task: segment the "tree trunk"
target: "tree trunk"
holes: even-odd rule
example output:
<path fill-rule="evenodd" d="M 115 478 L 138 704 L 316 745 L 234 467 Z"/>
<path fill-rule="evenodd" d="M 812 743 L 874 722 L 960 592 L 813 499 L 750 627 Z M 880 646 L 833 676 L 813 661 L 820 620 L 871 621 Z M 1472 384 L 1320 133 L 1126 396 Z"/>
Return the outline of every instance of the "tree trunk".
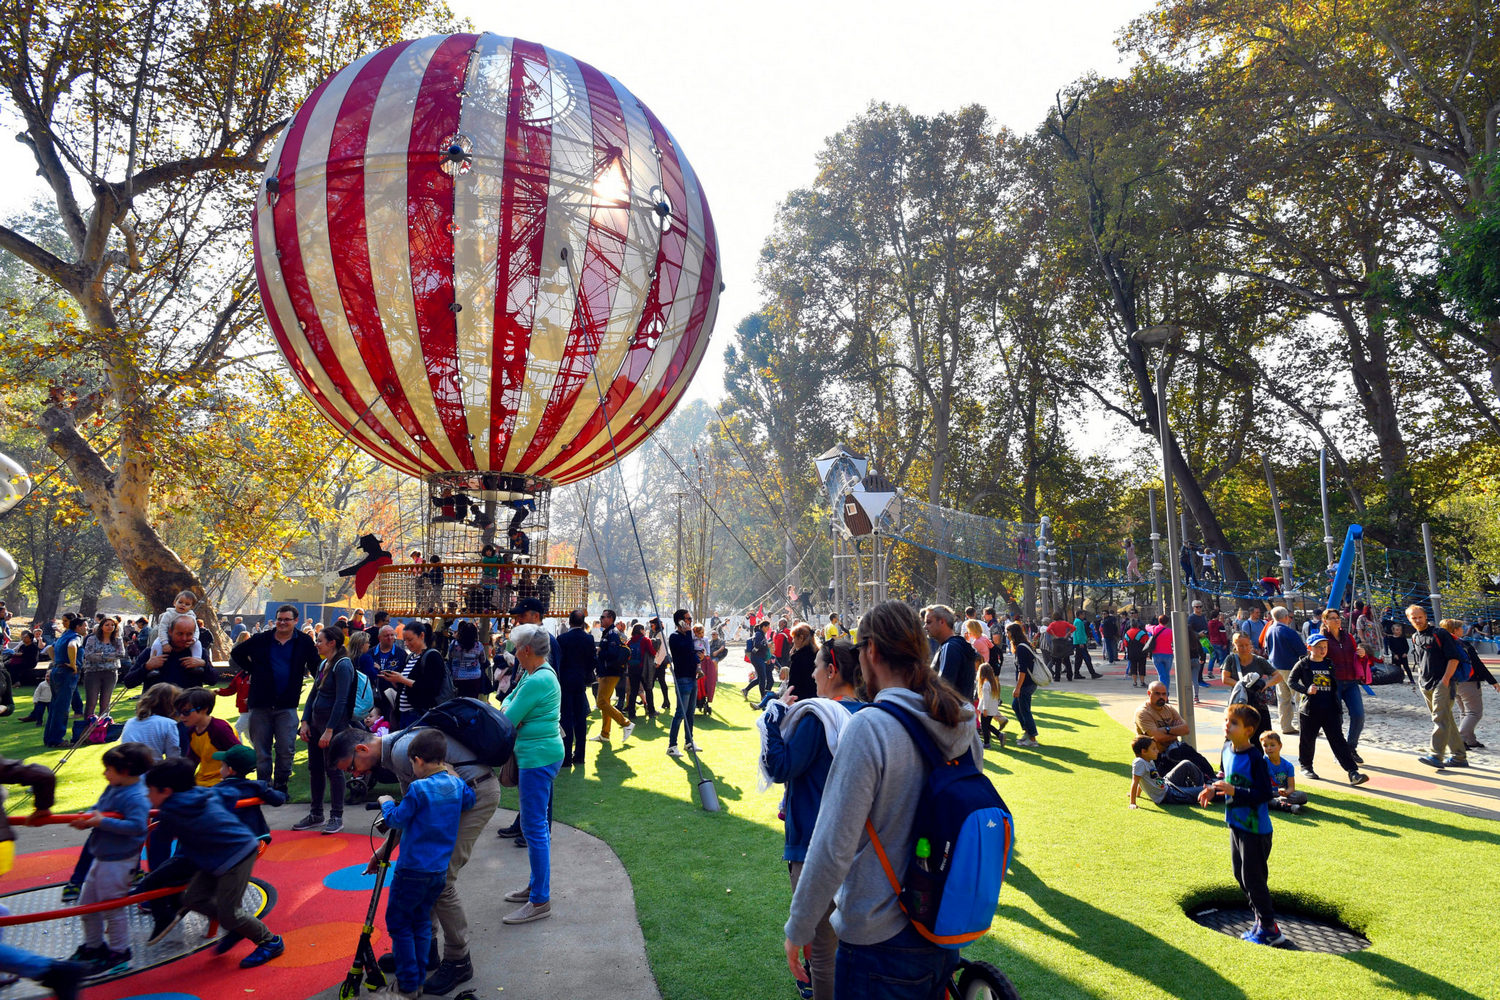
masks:
<path fill-rule="evenodd" d="M 218 620 L 199 580 L 172 549 L 165 544 L 147 518 L 150 472 L 149 460 L 129 457 L 140 445 L 131 438 L 129 425 L 121 435 L 122 468 L 118 474 L 109 468 L 98 453 L 78 431 L 72 412 L 56 403 L 44 411 L 40 423 L 46 434 L 46 445 L 64 461 L 116 553 L 128 578 L 149 604 L 153 614 L 169 608 L 178 593 L 187 589 L 199 595 L 197 614 L 200 622 L 218 635 Z"/>
<path fill-rule="evenodd" d="M 935 513 L 942 508 L 942 487 L 945 476 L 949 445 L 949 420 L 947 386 L 934 412 L 934 445 L 928 494 Z M 935 555 L 935 603 L 947 605 L 950 601 L 949 562 L 946 552 L 938 551 Z M 947 537 L 947 524 L 944 528 L 945 545 L 952 542 Z"/>
<path fill-rule="evenodd" d="M 1388 342 L 1366 313 L 1359 321 L 1346 314 L 1342 317 L 1351 352 L 1353 381 L 1364 415 L 1377 442 L 1381 475 L 1386 491 L 1385 517 L 1387 537 L 1381 540 L 1390 548 L 1409 550 L 1418 548 L 1418 534 L 1415 528 L 1409 452 L 1398 419 L 1397 403 L 1390 379 Z"/>

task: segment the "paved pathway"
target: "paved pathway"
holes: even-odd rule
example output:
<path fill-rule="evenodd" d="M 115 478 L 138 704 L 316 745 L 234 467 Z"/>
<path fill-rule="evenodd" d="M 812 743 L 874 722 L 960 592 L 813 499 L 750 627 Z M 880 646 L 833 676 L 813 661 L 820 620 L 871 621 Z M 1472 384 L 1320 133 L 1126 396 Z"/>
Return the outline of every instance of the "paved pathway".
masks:
<path fill-rule="evenodd" d="M 1420 693 L 1408 685 L 1385 685 L 1374 688 L 1377 696 L 1365 699 L 1367 718 L 1359 749 L 1371 780 L 1356 792 L 1449 810 L 1471 816 L 1500 820 L 1500 751 L 1493 749 L 1469 751 L 1469 770 L 1433 770 L 1417 762 L 1416 757 L 1429 751 L 1430 718 Z M 1053 690 L 1075 690 L 1097 697 L 1108 715 L 1133 730 L 1135 712 L 1144 699 L 1144 690 L 1131 686 L 1123 673 L 1123 664 L 1107 665 L 1098 656 L 1095 667 L 1106 673 L 1104 679 L 1054 685 Z M 1195 717 L 1200 747 L 1219 745 L 1222 713 L 1230 691 L 1217 686 L 1201 690 L 1202 701 Z M 1482 741 L 1488 733 L 1490 747 L 1500 747 L 1500 697 L 1487 689 L 1486 715 L 1478 730 Z M 1327 747 L 1320 745 L 1318 758 L 1325 776 L 1339 771 Z M 1295 760 L 1298 736 L 1284 736 L 1286 754 Z M 1345 781 L 1326 781 L 1335 787 L 1349 788 Z M 1307 790 L 1315 794 L 1319 783 L 1307 782 Z"/>
<path fill-rule="evenodd" d="M 552 918 L 515 927 L 502 924 L 502 918 L 518 906 L 502 900 L 505 893 L 528 884 L 527 852 L 495 834 L 515 818 L 515 812 L 499 808 L 479 839 L 458 883 L 470 930 L 475 979 L 454 990 L 450 996 L 471 988 L 480 1000 L 509 997 L 519 1000 L 560 1000 L 607 995 L 614 1000 L 661 1000 L 647 960 L 643 935 L 637 920 L 631 880 L 619 859 L 604 841 L 557 822 L 552 827 Z M 374 813 L 351 810 L 349 830 L 367 826 Z M 318 1000 L 335 1000 L 337 985 L 313 995 Z M 281 810 L 288 825 L 300 817 Z M 386 946 L 383 932 L 377 947 Z"/>

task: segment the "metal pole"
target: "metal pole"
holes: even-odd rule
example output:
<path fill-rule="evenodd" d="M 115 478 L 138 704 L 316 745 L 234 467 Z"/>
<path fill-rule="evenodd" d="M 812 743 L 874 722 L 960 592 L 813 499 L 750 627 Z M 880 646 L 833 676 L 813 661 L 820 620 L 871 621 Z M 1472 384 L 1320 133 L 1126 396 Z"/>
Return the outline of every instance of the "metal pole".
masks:
<path fill-rule="evenodd" d="M 1335 564 L 1334 547 L 1334 538 L 1332 534 L 1327 477 L 1327 457 L 1326 448 L 1321 448 L 1319 461 L 1321 502 L 1327 565 L 1331 567 Z"/>
<path fill-rule="evenodd" d="M 1288 600 L 1297 596 L 1292 584 L 1292 561 L 1290 549 L 1287 544 L 1282 513 L 1279 504 L 1279 499 L 1271 465 L 1267 456 L 1263 455 L 1263 467 L 1270 495 L 1275 521 L 1278 543 L 1279 560 L 1282 571 L 1283 591 Z"/>
<path fill-rule="evenodd" d="M 1178 710 L 1189 728 L 1185 738 L 1189 744 L 1196 746 L 1196 735 L 1194 715 L 1194 700 L 1196 680 L 1192 672 L 1188 648 L 1188 617 L 1186 611 L 1181 609 L 1181 568 L 1175 558 L 1169 564 L 1171 584 L 1171 618 L 1173 653 L 1177 684 Z M 1178 548 L 1178 540 L 1173 537 L 1176 520 L 1169 447 L 1170 433 L 1167 418 L 1166 385 L 1166 370 L 1164 365 L 1158 365 L 1155 372 L 1164 492 L 1165 519 L 1168 532 L 1168 551 L 1174 554 Z"/>
<path fill-rule="evenodd" d="M 1429 598 L 1431 606 L 1431 613 L 1433 621 L 1441 620 L 1440 598 L 1436 564 L 1429 523 L 1423 522 L 1422 527 L 1423 541 L 1429 585 Z"/>
<path fill-rule="evenodd" d="M 677 493 L 676 572 L 676 600 L 674 608 L 682 608 L 683 572 L 682 560 L 683 526 L 682 493 Z"/>
<path fill-rule="evenodd" d="M 1034 548 L 1034 554 L 1038 572 L 1039 608 L 1039 617 L 1043 623 L 1050 618 L 1050 592 L 1048 582 L 1048 571 L 1046 551 L 1048 534 L 1050 529 L 1050 518 L 1044 516 L 1040 521 L 1038 536 Z"/>
<path fill-rule="evenodd" d="M 1151 530 L 1150 537 L 1152 544 L 1152 569 L 1154 582 L 1156 602 L 1161 609 L 1159 613 L 1166 614 L 1168 609 L 1165 590 L 1163 586 L 1162 573 L 1163 568 L 1160 552 L 1160 542 L 1161 536 L 1159 532 L 1156 517 L 1154 490 L 1148 490 L 1148 503 Z"/>

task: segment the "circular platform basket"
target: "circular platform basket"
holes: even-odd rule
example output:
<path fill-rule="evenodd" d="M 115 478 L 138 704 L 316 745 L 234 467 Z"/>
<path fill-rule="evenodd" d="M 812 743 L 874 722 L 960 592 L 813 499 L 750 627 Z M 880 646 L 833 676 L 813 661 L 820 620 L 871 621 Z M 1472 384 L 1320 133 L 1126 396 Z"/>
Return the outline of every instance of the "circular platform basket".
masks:
<path fill-rule="evenodd" d="M 129 969 L 111 976 L 87 980 L 86 986 L 119 979 L 181 958 L 210 946 L 224 934 L 222 928 L 214 936 L 207 936 L 208 919 L 200 914 L 190 913 L 164 940 L 153 946 L 146 944 L 152 933 L 152 918 L 133 904 L 123 909 L 128 916 L 133 959 Z M 76 917 L 8 926 L 4 930 L 4 943 L 48 958 L 67 958 L 83 942 L 81 923 Z M 13 914 L 37 913 L 64 908 L 60 883 L 0 896 L 0 902 Z M 245 910 L 261 918 L 275 905 L 275 889 L 267 883 L 252 878 L 246 887 L 243 904 Z M 13 985 L 0 989 L 0 1000 L 19 1000 L 52 996 L 51 991 L 27 979 L 21 979 Z"/>
<path fill-rule="evenodd" d="M 1297 950 L 1333 954 L 1351 953 L 1372 947 L 1369 939 L 1334 920 L 1285 910 L 1278 906 L 1276 916 L 1282 932 L 1290 941 L 1284 947 Z M 1253 926 L 1255 917 L 1249 907 L 1209 903 L 1188 908 L 1188 916 L 1202 926 L 1236 938 Z"/>

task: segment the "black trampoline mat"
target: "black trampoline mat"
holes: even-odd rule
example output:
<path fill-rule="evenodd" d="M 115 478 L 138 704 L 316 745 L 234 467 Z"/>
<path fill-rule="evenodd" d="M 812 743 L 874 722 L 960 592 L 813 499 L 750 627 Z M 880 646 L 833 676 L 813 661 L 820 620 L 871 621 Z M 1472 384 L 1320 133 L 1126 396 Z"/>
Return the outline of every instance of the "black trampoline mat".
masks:
<path fill-rule="evenodd" d="M 85 997 L 89 986 L 125 977 L 181 958 L 213 945 L 224 933 L 222 929 L 213 937 L 207 937 L 208 918 L 196 913 L 188 914 L 166 939 L 154 946 L 145 944 L 152 931 L 152 919 L 133 905 L 125 908 L 128 918 L 133 956 L 130 969 L 111 976 L 86 980 Z M 21 924 L 4 928 L 3 940 L 7 944 L 51 958 L 67 958 L 82 941 L 82 924 L 76 917 L 37 923 Z M 0 901 L 12 914 L 33 913 L 65 908 L 61 900 L 61 882 L 2 896 Z M 260 918 L 275 905 L 275 890 L 264 882 L 253 877 L 247 885 L 243 899 L 244 909 Z M 52 992 L 27 979 L 21 979 L 14 984 L 0 989 L 0 1000 L 25 1000 L 52 996 Z"/>
<path fill-rule="evenodd" d="M 1293 912 L 1277 912 L 1276 917 L 1283 934 L 1289 939 L 1290 943 L 1281 947 L 1305 951 L 1332 954 L 1346 954 L 1372 947 L 1369 939 L 1337 923 Z M 1188 916 L 1202 926 L 1236 938 L 1253 927 L 1254 913 L 1246 906 L 1237 907 L 1214 904 L 1203 904 L 1189 911 Z"/>

